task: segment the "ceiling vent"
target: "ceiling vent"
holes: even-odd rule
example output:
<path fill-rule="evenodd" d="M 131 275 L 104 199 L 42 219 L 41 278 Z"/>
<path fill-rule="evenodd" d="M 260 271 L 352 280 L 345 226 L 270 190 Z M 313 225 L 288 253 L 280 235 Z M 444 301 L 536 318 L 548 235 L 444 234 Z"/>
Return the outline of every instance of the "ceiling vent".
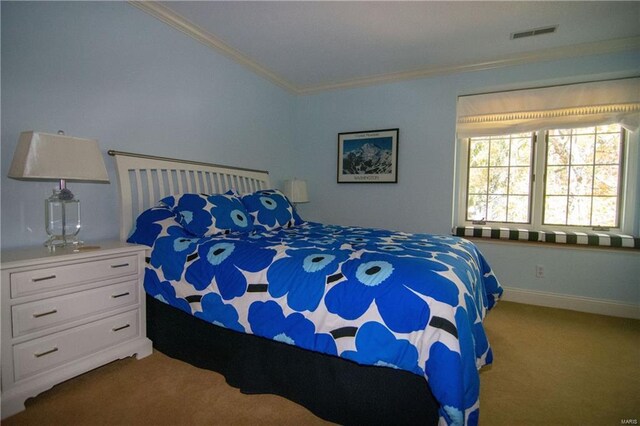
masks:
<path fill-rule="evenodd" d="M 544 34 L 548 34 L 556 32 L 558 25 L 553 25 L 555 26 L 551 26 L 540 28 L 519 32 L 511 34 L 510 39 L 516 39 L 528 37 L 536 36 Z"/>

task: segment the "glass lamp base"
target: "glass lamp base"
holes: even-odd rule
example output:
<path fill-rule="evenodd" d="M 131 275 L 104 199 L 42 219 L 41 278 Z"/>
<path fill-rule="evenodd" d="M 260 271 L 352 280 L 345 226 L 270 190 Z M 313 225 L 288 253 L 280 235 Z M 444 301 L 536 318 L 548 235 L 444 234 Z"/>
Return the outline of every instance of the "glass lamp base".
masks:
<path fill-rule="evenodd" d="M 77 245 L 81 243 L 77 236 L 81 228 L 80 217 L 80 203 L 78 199 L 68 198 L 73 196 L 69 191 L 68 195 L 61 190 L 60 191 L 54 190 L 52 196 L 45 200 L 45 223 L 46 231 L 49 236 L 48 240 L 43 244 L 51 250 L 59 247 L 63 247 L 73 245 Z"/>
<path fill-rule="evenodd" d="M 83 241 L 79 240 L 76 236 L 72 236 L 64 238 L 57 236 L 51 236 L 48 240 L 44 242 L 44 246 L 50 250 L 54 250 L 57 248 L 67 247 L 72 246 L 77 247 L 82 245 Z"/>

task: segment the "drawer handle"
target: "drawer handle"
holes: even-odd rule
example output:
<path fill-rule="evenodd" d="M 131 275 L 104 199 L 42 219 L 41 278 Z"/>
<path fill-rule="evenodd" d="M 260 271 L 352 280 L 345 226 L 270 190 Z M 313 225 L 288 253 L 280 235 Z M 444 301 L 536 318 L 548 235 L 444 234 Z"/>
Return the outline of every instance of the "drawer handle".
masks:
<path fill-rule="evenodd" d="M 116 332 L 127 328 L 130 327 L 130 324 L 126 324 L 126 325 L 114 328 L 112 328 L 112 331 Z"/>
<path fill-rule="evenodd" d="M 58 312 L 57 309 L 51 309 L 53 310 L 41 313 L 35 313 L 33 314 L 33 318 L 38 318 L 49 315 L 54 314 Z"/>
<path fill-rule="evenodd" d="M 124 293 L 113 295 L 111 295 L 111 298 L 118 298 L 126 296 L 130 294 L 130 292 L 126 292 Z"/>
<path fill-rule="evenodd" d="M 121 264 L 111 265 L 111 268 L 120 268 L 129 266 L 129 263 L 123 263 Z"/>
<path fill-rule="evenodd" d="M 32 278 L 32 282 L 38 282 L 53 279 L 57 278 L 56 277 L 56 275 L 49 275 L 51 276 L 47 276 L 38 278 Z"/>
<path fill-rule="evenodd" d="M 58 351 L 58 348 L 56 347 L 53 348 L 44 352 L 34 354 L 36 358 L 39 358 L 43 356 L 51 354 Z"/>

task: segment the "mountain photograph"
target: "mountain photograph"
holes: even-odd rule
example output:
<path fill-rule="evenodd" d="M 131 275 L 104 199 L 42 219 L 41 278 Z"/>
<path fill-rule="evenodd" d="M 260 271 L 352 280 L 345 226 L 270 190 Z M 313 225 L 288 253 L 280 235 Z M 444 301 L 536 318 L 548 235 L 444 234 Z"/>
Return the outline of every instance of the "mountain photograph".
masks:
<path fill-rule="evenodd" d="M 352 141 L 345 141 L 343 155 L 343 168 L 342 173 L 346 175 L 355 174 L 389 174 L 393 172 L 392 167 L 392 140 L 389 136 L 384 138 L 370 139 L 363 141 L 354 140 Z"/>

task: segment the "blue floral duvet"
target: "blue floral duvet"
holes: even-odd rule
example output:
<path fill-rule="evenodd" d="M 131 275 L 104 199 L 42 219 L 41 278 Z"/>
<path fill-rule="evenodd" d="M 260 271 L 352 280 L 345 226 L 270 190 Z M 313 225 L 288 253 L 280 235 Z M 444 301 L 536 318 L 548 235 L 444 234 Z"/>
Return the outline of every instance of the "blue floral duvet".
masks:
<path fill-rule="evenodd" d="M 241 332 L 254 334 L 311 350 L 349 359 L 358 363 L 406 370 L 426 378 L 433 394 L 440 404 L 440 422 L 452 425 L 477 424 L 479 412 L 479 368 L 492 362 L 492 353 L 481 321 L 501 296 L 502 290 L 489 266 L 473 244 L 457 237 L 407 233 L 351 227 L 331 226 L 307 222 L 294 227 L 258 233 L 234 233 L 198 238 L 187 232 L 176 220 L 170 209 L 159 207 L 147 210 L 138 218 L 137 227 L 129 241 L 146 244 L 152 247 L 144 284 L 146 292 L 159 300 L 211 323 Z"/>

